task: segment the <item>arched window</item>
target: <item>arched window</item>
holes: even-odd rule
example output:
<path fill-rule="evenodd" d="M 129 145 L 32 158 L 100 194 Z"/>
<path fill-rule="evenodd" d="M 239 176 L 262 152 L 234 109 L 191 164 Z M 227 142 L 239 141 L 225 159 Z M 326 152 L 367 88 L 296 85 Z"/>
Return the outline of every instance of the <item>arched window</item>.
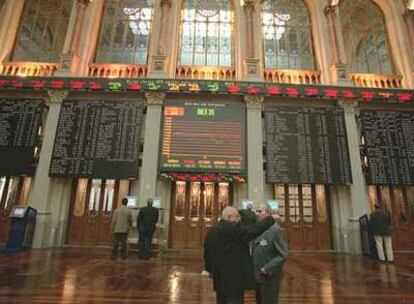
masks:
<path fill-rule="evenodd" d="M 12 58 L 15 61 L 57 62 L 59 62 L 59 57 L 62 50 L 66 35 L 72 5 L 72 1 L 62 0 L 31 0 L 26 2 L 14 52 Z"/>
<path fill-rule="evenodd" d="M 98 47 L 95 62 L 119 63 L 132 64 L 147 64 L 149 41 L 152 27 L 153 11 L 153 0 L 106 0 L 105 7 Z"/>
<path fill-rule="evenodd" d="M 182 10 L 181 19 L 181 44 L 178 61 L 178 65 L 199 66 L 217 66 L 226 67 L 233 66 L 233 43 L 232 39 L 233 23 L 233 13 L 231 1 L 219 0 L 185 0 Z"/>
<path fill-rule="evenodd" d="M 315 69 L 310 26 L 309 13 L 307 8 L 303 0 L 265 0 L 263 7 L 262 16 L 263 48 L 264 52 L 265 68 L 292 69 L 312 70 Z"/>
<path fill-rule="evenodd" d="M 385 24 L 384 17 L 379 7 L 371 1 L 362 1 L 342 0 L 340 6 L 340 14 L 343 34 L 347 52 L 348 62 L 352 72 L 361 73 L 393 74 L 393 70 L 391 62 L 390 55 L 385 28 Z"/>

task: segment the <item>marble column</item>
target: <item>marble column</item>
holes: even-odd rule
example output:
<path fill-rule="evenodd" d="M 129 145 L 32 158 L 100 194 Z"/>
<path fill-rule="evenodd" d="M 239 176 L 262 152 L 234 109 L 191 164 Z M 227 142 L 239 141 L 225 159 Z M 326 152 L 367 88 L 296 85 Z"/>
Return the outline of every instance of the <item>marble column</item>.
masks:
<path fill-rule="evenodd" d="M 254 26 L 255 8 L 255 0 L 244 0 L 243 5 L 245 15 L 246 19 L 246 39 L 245 43 L 246 49 L 246 57 L 244 60 L 244 80 L 253 81 L 261 81 L 260 69 L 259 65 L 260 61 L 257 57 L 256 50 L 256 41 L 258 40 L 255 34 Z"/>
<path fill-rule="evenodd" d="M 34 178 L 29 198 L 29 205 L 38 210 L 33 245 L 34 248 L 40 248 L 47 247 L 50 243 L 52 214 L 51 210 L 52 206 L 53 186 L 53 180 L 49 176 L 49 170 L 58 122 L 62 102 L 66 97 L 69 91 L 48 91 L 49 99 L 47 102 L 49 109 L 44 126 L 44 131 L 39 161 Z"/>
<path fill-rule="evenodd" d="M 66 36 L 65 41 L 62 52 L 61 57 L 60 63 L 61 65 L 59 69 L 55 74 L 57 76 L 68 76 L 75 75 L 79 65 L 79 54 L 78 56 L 79 41 L 81 34 L 82 30 L 82 26 L 84 21 L 85 12 L 86 8 L 90 2 L 89 0 L 73 0 L 73 3 Z"/>
<path fill-rule="evenodd" d="M 166 94 L 159 92 L 148 92 L 145 94 L 147 102 L 147 109 L 145 123 L 144 147 L 141 173 L 139 177 L 140 181 L 139 198 L 139 205 L 144 206 L 147 198 L 156 196 L 156 191 L 158 168 L 158 163 L 160 144 L 160 136 L 162 112 L 162 107 Z"/>
<path fill-rule="evenodd" d="M 0 63 L 5 62 L 10 60 L 14 47 L 19 27 L 21 20 L 21 15 L 23 14 L 24 4 L 25 0 L 7 0 L 4 4 L 2 17 L 0 21 Z"/>
<path fill-rule="evenodd" d="M 348 251 L 352 254 L 361 254 L 361 242 L 359 226 L 359 218 L 364 215 L 370 212 L 370 207 L 366 187 L 365 178 L 362 169 L 362 164 L 359 143 L 360 134 L 356 120 L 356 115 L 358 111 L 358 103 L 355 101 L 339 100 L 338 104 L 344 111 L 346 128 L 348 139 L 349 153 L 353 183 L 348 189 L 348 202 L 340 202 L 343 204 L 347 204 L 349 210 L 346 237 L 348 241 Z"/>
<path fill-rule="evenodd" d="M 165 44 L 168 21 L 169 10 L 171 9 L 172 4 L 171 0 L 160 0 L 160 16 L 157 21 L 159 26 L 157 31 L 153 31 L 155 42 L 154 47 L 155 51 L 151 58 L 150 77 L 165 78 L 167 77 L 167 60 Z"/>
<path fill-rule="evenodd" d="M 349 86 L 353 86 L 347 79 L 348 66 L 346 54 L 340 20 L 339 13 L 339 9 L 337 5 L 329 5 L 325 7 L 325 14 L 327 18 L 328 22 L 328 32 L 332 51 L 332 55 L 333 61 L 331 67 L 331 72 L 333 77 L 336 81 L 338 85 Z"/>
<path fill-rule="evenodd" d="M 264 202 L 264 183 L 263 156 L 263 141 L 262 118 L 262 108 L 264 97 L 251 95 L 245 95 L 244 99 L 246 103 L 247 111 L 247 170 L 248 198 L 252 200 L 256 207 L 260 204 Z"/>

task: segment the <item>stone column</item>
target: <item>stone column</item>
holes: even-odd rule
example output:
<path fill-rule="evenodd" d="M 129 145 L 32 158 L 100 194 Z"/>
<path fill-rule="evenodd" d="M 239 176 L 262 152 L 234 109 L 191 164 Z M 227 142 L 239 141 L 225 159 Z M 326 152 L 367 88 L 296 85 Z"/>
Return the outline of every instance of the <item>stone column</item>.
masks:
<path fill-rule="evenodd" d="M 255 6 L 255 0 L 244 0 L 243 5 L 244 10 L 246 18 L 246 36 L 245 40 L 246 50 L 246 57 L 244 61 L 244 80 L 253 81 L 261 81 L 261 76 L 259 63 L 260 61 L 257 57 L 256 51 L 257 41 L 254 28 Z"/>
<path fill-rule="evenodd" d="M 88 76 L 89 64 L 93 59 L 96 52 L 99 35 L 100 28 L 104 6 L 104 0 L 95 0 L 89 4 L 85 10 L 85 15 L 83 19 L 82 26 L 81 36 L 79 38 L 79 45 L 78 49 L 79 55 L 79 63 L 77 71 L 75 76 Z"/>
<path fill-rule="evenodd" d="M 51 224 L 52 214 L 51 210 L 53 189 L 53 180 L 48 176 L 57 127 L 62 102 L 69 93 L 66 91 L 48 91 L 49 97 L 48 103 L 49 109 L 44 127 L 44 132 L 39 161 L 34 178 L 29 198 L 29 205 L 38 210 L 33 245 L 34 248 L 41 248 L 46 247 L 50 244 Z"/>
<path fill-rule="evenodd" d="M 2 17 L 0 21 L 0 63 L 5 62 L 9 60 L 12 54 L 21 19 L 23 12 L 24 4 L 25 0 L 6 0 L 2 9 Z"/>
<path fill-rule="evenodd" d="M 80 34 L 81 36 L 82 27 L 84 20 L 85 12 L 86 8 L 90 2 L 89 0 L 74 0 L 73 3 L 66 36 L 60 60 L 61 68 L 54 74 L 57 76 L 68 76 L 75 75 L 78 68 L 79 62 L 79 57 L 78 53 Z"/>
<path fill-rule="evenodd" d="M 247 167 L 248 175 L 247 179 L 248 189 L 248 198 L 252 200 L 256 206 L 264 202 L 264 181 L 263 158 L 263 150 L 262 109 L 262 105 L 265 98 L 261 96 L 245 95 L 244 98 L 247 108 Z"/>
<path fill-rule="evenodd" d="M 145 123 L 144 148 L 142 165 L 140 178 L 139 201 L 140 206 L 144 206 L 147 198 L 156 196 L 156 188 L 157 180 L 160 137 L 162 111 L 162 107 L 166 94 L 159 92 L 148 92 L 145 94 L 147 101 L 147 109 Z"/>
<path fill-rule="evenodd" d="M 406 13 L 404 15 L 405 20 L 407 24 L 408 30 L 410 37 L 410 44 L 411 48 L 409 49 L 413 50 L 414 48 L 414 7 L 411 9 L 407 9 Z M 411 59 L 411 63 L 413 75 L 414 78 L 414 60 L 412 57 Z"/>
<path fill-rule="evenodd" d="M 151 66 L 150 68 L 151 72 L 150 76 L 160 78 L 167 78 L 167 72 L 166 70 L 167 66 L 167 59 L 165 47 L 166 33 L 167 30 L 166 27 L 168 24 L 168 13 L 171 8 L 172 4 L 171 0 L 160 0 L 160 16 L 158 20 L 154 20 L 153 28 L 155 28 L 157 21 L 158 23 L 158 31 L 153 31 L 152 34 L 155 41 L 154 46 L 155 51 L 153 55 L 151 55 Z"/>
<path fill-rule="evenodd" d="M 328 31 L 332 52 L 332 56 L 333 60 L 331 68 L 332 76 L 334 80 L 335 78 L 338 85 L 349 86 L 353 86 L 347 79 L 348 66 L 343 37 L 339 14 L 339 10 L 338 5 L 329 5 L 325 7 L 325 14 L 327 18 L 328 22 Z"/>
<path fill-rule="evenodd" d="M 358 103 L 355 101 L 340 100 L 338 103 L 340 107 L 344 109 L 346 129 L 348 138 L 349 154 L 350 158 L 353 183 L 349 188 L 348 203 L 349 208 L 348 231 L 347 235 L 348 243 L 349 253 L 354 254 L 361 254 L 361 242 L 359 226 L 359 217 L 370 212 L 370 208 L 366 188 L 365 178 L 362 169 L 362 164 L 359 145 L 360 134 L 358 128 L 356 120 L 357 109 Z M 346 204 L 346 201 L 341 203 Z"/>

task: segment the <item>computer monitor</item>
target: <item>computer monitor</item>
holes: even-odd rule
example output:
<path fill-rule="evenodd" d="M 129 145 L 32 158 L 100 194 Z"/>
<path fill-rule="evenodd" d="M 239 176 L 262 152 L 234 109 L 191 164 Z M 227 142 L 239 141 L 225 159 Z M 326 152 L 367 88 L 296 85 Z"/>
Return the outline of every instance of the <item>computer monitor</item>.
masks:
<path fill-rule="evenodd" d="M 137 197 L 135 196 L 129 196 L 125 197 L 128 199 L 127 207 L 128 207 L 132 208 L 137 207 Z"/>
<path fill-rule="evenodd" d="M 15 206 L 12 211 L 10 217 L 17 218 L 23 218 L 25 215 L 27 207 L 23 206 Z"/>
<path fill-rule="evenodd" d="M 251 206 L 249 205 L 253 206 L 253 201 L 249 199 L 242 199 L 240 204 L 240 208 L 244 210 L 248 209 L 248 206 Z"/>
<path fill-rule="evenodd" d="M 276 200 L 267 200 L 267 204 L 270 208 L 272 211 L 280 209 L 279 208 L 279 202 Z"/>
<path fill-rule="evenodd" d="M 161 199 L 159 197 L 155 197 L 154 199 L 153 197 L 153 207 L 160 209 L 161 207 Z"/>

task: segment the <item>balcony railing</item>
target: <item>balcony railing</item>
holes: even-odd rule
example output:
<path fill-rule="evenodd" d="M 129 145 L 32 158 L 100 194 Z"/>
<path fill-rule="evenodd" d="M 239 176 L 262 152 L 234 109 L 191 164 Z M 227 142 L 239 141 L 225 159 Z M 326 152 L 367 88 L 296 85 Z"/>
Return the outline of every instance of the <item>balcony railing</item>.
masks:
<path fill-rule="evenodd" d="M 0 64 L 0 75 L 11 76 L 18 76 L 22 77 L 33 76 L 45 77 L 49 76 L 53 76 L 56 71 L 60 66 L 59 64 L 55 63 L 28 62 L 8 62 L 6 63 Z"/>
<path fill-rule="evenodd" d="M 321 72 L 312 70 L 292 70 L 270 69 L 264 69 L 264 78 L 266 82 L 281 83 L 305 84 L 321 84 Z"/>
<path fill-rule="evenodd" d="M 372 74 L 352 73 L 348 73 L 348 79 L 356 85 L 354 86 L 361 87 L 382 88 L 393 89 L 402 88 L 402 76 L 394 75 Z"/>
<path fill-rule="evenodd" d="M 185 79 L 203 79 L 226 80 L 236 80 L 236 72 L 234 68 L 230 67 L 213 67 L 191 66 L 178 66 L 176 69 L 176 78 Z"/>
<path fill-rule="evenodd" d="M 89 74 L 88 72 L 89 77 L 114 78 L 145 78 L 147 75 L 147 65 L 123 64 L 101 63 L 93 63 L 89 65 Z"/>

